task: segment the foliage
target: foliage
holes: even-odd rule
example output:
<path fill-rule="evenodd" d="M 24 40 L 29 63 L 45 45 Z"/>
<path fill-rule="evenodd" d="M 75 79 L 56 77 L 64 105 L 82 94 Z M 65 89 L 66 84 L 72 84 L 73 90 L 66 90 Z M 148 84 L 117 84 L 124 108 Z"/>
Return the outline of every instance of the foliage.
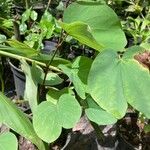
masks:
<path fill-rule="evenodd" d="M 61 134 L 63 128 L 68 129 L 73 128 L 80 118 L 82 113 L 86 115 L 90 121 L 100 125 L 115 124 L 117 120 L 122 119 L 125 115 L 129 106 L 138 111 L 150 120 L 150 109 L 149 92 L 150 78 L 148 69 L 139 64 L 134 58 L 135 55 L 145 51 L 149 44 L 149 16 L 140 19 L 141 11 L 146 7 L 133 9 L 139 16 L 135 19 L 128 17 L 122 28 L 119 18 L 114 11 L 116 4 L 122 5 L 125 1 L 108 1 L 81 1 L 73 3 L 64 10 L 63 19 L 58 19 L 51 13 L 52 5 L 48 6 L 41 16 L 33 7 L 27 9 L 22 13 L 22 17 L 15 21 L 18 27 L 17 32 L 19 39 L 12 38 L 7 41 L 7 36 L 0 35 L 0 55 L 7 57 L 16 59 L 21 62 L 21 68 L 24 73 L 26 78 L 24 100 L 28 101 L 32 114 L 32 124 L 27 115 L 11 102 L 4 94 L 0 93 L 0 122 L 6 125 L 14 131 L 28 139 L 37 146 L 39 150 L 47 150 L 49 144 L 55 141 Z M 61 52 L 64 53 L 66 49 L 72 49 L 76 46 L 76 51 L 83 51 L 72 62 L 61 57 Z M 44 45 L 44 40 L 55 41 L 55 45 L 48 55 L 43 53 Z M 127 40 L 124 31 L 134 38 L 133 47 L 127 47 Z M 86 57 L 85 52 L 93 51 L 91 57 Z M 142 39 L 138 42 L 138 37 Z M 129 8 L 125 11 L 129 12 Z M 142 46 L 137 46 L 139 43 Z"/>

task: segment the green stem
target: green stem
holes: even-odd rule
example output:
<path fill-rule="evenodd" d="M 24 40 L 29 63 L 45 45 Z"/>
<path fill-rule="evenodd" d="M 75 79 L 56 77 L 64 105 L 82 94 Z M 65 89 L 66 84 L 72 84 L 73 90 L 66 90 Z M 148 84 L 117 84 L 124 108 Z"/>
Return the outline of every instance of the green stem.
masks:
<path fill-rule="evenodd" d="M 47 65 L 44 63 L 37 61 L 31 59 L 26 57 L 20 56 L 6 52 L 2 51 L 0 51 L 0 55 L 2 55 L 10 57 L 18 60 L 23 59 L 30 62 L 34 62 L 38 64 L 39 65 L 46 67 Z M 49 65 L 49 69 L 59 72 L 61 72 L 61 70 L 56 67 L 52 66 Z"/>
<path fill-rule="evenodd" d="M 96 133 L 98 140 L 103 141 L 104 141 L 104 135 L 99 126 L 95 123 L 91 121 L 90 122 Z"/>
<path fill-rule="evenodd" d="M 64 41 L 66 39 L 67 35 L 62 40 L 59 40 L 58 44 L 58 43 L 55 51 L 50 61 L 48 63 L 45 71 L 45 75 L 43 80 L 43 83 L 42 86 L 44 86 L 49 69 L 49 67 L 52 64 L 53 60 L 57 53 L 58 52 L 59 48 L 62 44 Z M 60 39 L 61 39 L 61 38 Z"/>

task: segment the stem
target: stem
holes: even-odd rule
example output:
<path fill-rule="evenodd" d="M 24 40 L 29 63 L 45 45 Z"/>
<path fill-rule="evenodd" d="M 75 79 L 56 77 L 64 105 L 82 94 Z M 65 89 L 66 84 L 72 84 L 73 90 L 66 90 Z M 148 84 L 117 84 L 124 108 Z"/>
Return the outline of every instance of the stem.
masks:
<path fill-rule="evenodd" d="M 98 140 L 103 141 L 104 141 L 104 134 L 103 133 L 97 124 L 91 121 L 90 122 L 96 133 Z"/>
<path fill-rule="evenodd" d="M 39 65 L 46 67 L 47 65 L 44 63 L 38 61 L 32 60 L 32 59 L 21 56 L 20 56 L 6 52 L 2 51 L 0 51 L 0 55 L 2 55 L 10 57 L 18 60 L 23 59 L 30 62 L 34 62 L 38 64 Z M 59 72 L 61 72 L 61 70 L 56 67 L 48 65 L 50 66 L 48 67 L 52 70 Z"/>
<path fill-rule="evenodd" d="M 1 75 L 0 77 L 1 85 L 1 90 L 3 94 L 4 92 L 4 81 Z"/>
<path fill-rule="evenodd" d="M 14 31 L 15 37 L 16 40 L 21 41 L 21 37 L 18 23 L 17 24 L 16 18 L 13 22 Z"/>
<path fill-rule="evenodd" d="M 49 0 L 47 5 L 46 10 L 47 11 L 50 6 L 51 0 Z"/>
<path fill-rule="evenodd" d="M 26 10 L 30 8 L 29 7 L 30 3 L 29 5 L 29 0 L 24 0 L 24 3 Z"/>
<path fill-rule="evenodd" d="M 53 61 L 53 60 L 56 55 L 58 51 L 60 46 L 61 46 L 65 39 L 66 39 L 67 35 L 65 35 L 65 36 L 61 41 L 61 37 L 58 43 L 55 51 L 51 59 L 46 66 L 47 66 L 45 72 L 45 76 L 44 77 L 42 86 L 44 86 L 48 72 L 49 71 L 49 67 Z"/>

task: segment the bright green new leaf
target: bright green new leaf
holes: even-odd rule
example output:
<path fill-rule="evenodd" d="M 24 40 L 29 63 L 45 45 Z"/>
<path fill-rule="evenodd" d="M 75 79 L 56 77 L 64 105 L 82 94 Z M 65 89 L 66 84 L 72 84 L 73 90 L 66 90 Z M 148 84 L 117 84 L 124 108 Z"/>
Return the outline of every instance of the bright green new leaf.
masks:
<path fill-rule="evenodd" d="M 99 45 L 103 45 L 106 48 L 111 48 L 115 50 L 123 50 L 127 42 L 126 39 L 124 32 L 122 31 L 120 22 L 117 16 L 113 10 L 109 7 L 106 5 L 99 4 L 95 2 L 96 3 L 93 2 L 89 4 L 85 2 L 80 3 L 76 2 L 78 3 L 73 3 L 65 10 L 63 19 L 65 23 L 73 23 L 79 21 L 86 23 L 89 27 L 91 33 L 95 39 L 99 44 Z"/>
<path fill-rule="evenodd" d="M 22 22 L 23 22 L 27 21 L 30 17 L 31 12 L 31 8 L 29 9 L 27 9 L 22 15 Z"/>
<path fill-rule="evenodd" d="M 36 11 L 32 10 L 30 15 L 31 19 L 35 21 L 37 19 L 38 15 Z"/>
<path fill-rule="evenodd" d="M 87 79 L 88 75 L 92 62 L 92 60 L 86 57 L 80 56 L 73 62 L 73 63 L 71 67 L 68 67 L 64 65 L 59 65 L 59 66 L 62 70 L 69 78 L 74 85 L 74 87 L 79 96 L 83 99 L 87 98 L 86 97 L 85 95 L 87 91 Z"/>
<path fill-rule="evenodd" d="M 23 60 L 21 60 L 21 67 L 24 73 L 25 73 L 26 81 L 25 86 L 24 99 L 28 101 L 31 108 L 32 112 L 36 109 L 37 105 L 37 99 L 38 85 L 37 81 L 32 77 L 32 72 L 31 68 L 27 62 Z"/>
<path fill-rule="evenodd" d="M 47 11 L 45 11 L 40 21 L 40 24 L 39 24 L 42 31 L 42 33 L 48 40 L 50 38 L 55 28 L 55 25 L 54 20 L 51 14 Z"/>
<path fill-rule="evenodd" d="M 108 112 L 115 116 L 115 117 L 119 119 L 123 117 L 125 115 L 127 107 L 127 102 L 132 106 L 139 111 L 140 111 L 146 115 L 146 117 L 150 118 L 150 97 L 147 86 L 148 88 L 150 85 L 150 78 L 148 70 L 144 68 L 136 61 L 130 56 L 134 55 L 131 53 L 127 53 L 132 55 L 126 55 L 126 53 L 121 57 L 121 54 L 120 56 L 115 52 L 111 50 L 106 50 L 106 51 L 98 55 L 94 61 L 91 68 L 88 79 L 88 86 L 89 92 L 98 105 Z M 135 51 L 134 48 L 133 51 Z"/>
<path fill-rule="evenodd" d="M 8 133 L 4 133 L 0 134 L 0 149 L 3 150 L 17 150 L 18 148 L 18 144 L 17 139 L 14 134 L 10 133 L 12 132 L 6 132 Z"/>
<path fill-rule="evenodd" d="M 84 110 L 86 111 L 85 112 L 89 120 L 91 120 L 93 122 L 97 123 L 99 125 L 104 125 L 113 124 L 117 122 L 117 119 L 112 115 L 104 110 L 99 106 L 95 103 L 95 102 L 91 97 L 87 97 L 87 99 L 86 99 L 88 104 L 88 108 Z"/>
<path fill-rule="evenodd" d="M 45 149 L 44 145 L 42 141 L 37 135 L 34 130 L 32 125 L 30 121 L 23 112 L 16 107 L 15 104 L 12 103 L 11 100 L 6 97 L 1 93 L 0 94 L 0 122 L 6 125 L 10 128 L 16 132 L 29 140 L 35 144 L 39 149 L 40 150 L 45 150 Z"/>
<path fill-rule="evenodd" d="M 61 22 L 59 22 L 59 23 L 64 30 L 70 35 L 83 44 L 84 44 L 90 47 L 99 51 L 103 48 L 103 45 L 98 43 L 95 39 L 91 33 L 91 31 L 90 26 L 89 26 L 86 24 L 82 22 L 74 22 L 69 24 Z"/>
<path fill-rule="evenodd" d="M 34 112 L 33 117 L 33 125 L 36 132 L 39 137 L 43 140 L 48 143 L 50 143 L 54 141 L 60 136 L 62 128 L 72 128 L 77 122 L 80 118 L 81 114 L 81 108 L 79 104 L 73 96 L 69 94 L 63 94 L 59 99 L 58 103 L 56 105 L 52 103 L 49 101 L 42 102 L 37 108 L 36 112 Z"/>

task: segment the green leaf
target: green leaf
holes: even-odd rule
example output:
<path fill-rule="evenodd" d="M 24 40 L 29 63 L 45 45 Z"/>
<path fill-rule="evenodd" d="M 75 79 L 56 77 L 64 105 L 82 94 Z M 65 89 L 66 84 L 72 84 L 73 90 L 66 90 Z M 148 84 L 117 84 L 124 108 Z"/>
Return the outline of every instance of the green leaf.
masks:
<path fill-rule="evenodd" d="M 95 102 L 91 97 L 87 97 L 86 102 L 87 100 L 88 106 L 87 110 L 86 108 L 85 111 L 85 112 L 89 120 L 91 120 L 93 122 L 97 123 L 99 125 L 104 125 L 113 124 L 117 122 L 117 119 L 112 115 L 104 110 L 99 106 L 95 103 Z"/>
<path fill-rule="evenodd" d="M 146 117 L 150 118 L 150 105 L 148 88 L 150 84 L 150 78 L 148 70 L 142 67 L 138 62 L 133 59 L 135 58 L 129 57 L 127 58 L 125 53 L 122 58 L 115 52 L 112 50 L 108 50 L 98 55 L 94 61 L 91 68 L 88 79 L 88 86 L 89 92 L 94 100 L 96 101 L 98 105 L 108 112 L 112 114 L 114 116 L 119 119 L 123 117 L 125 115 L 127 107 L 127 102 L 132 106 L 139 111 L 140 111 L 146 115 Z M 126 55 L 128 56 L 132 56 L 132 52 L 131 55 Z"/>
<path fill-rule="evenodd" d="M 126 52 L 124 54 L 124 59 L 129 59 L 132 58 L 130 59 L 134 58 L 134 56 L 145 51 L 145 49 L 139 46 L 131 46 L 133 47 L 129 47 L 127 50 L 126 48 Z"/>
<path fill-rule="evenodd" d="M 42 141 L 37 135 L 34 130 L 32 125 L 30 121 L 23 112 L 18 109 L 11 101 L 11 100 L 6 97 L 1 93 L 0 94 L 0 122 L 6 125 L 10 128 L 16 132 L 29 140 L 35 144 L 39 149 L 40 150 L 45 150 L 45 149 L 44 145 Z"/>
<path fill-rule="evenodd" d="M 3 150 L 17 150 L 18 148 L 18 144 L 17 139 L 14 134 L 13 134 L 9 132 L 5 133 L 2 133 L 0 136 L 0 149 Z"/>
<path fill-rule="evenodd" d="M 33 117 L 33 125 L 36 132 L 39 137 L 44 141 L 48 143 L 50 143 L 54 141 L 60 136 L 61 132 L 62 129 L 60 123 L 59 125 L 59 121 L 57 109 L 57 105 L 55 105 L 52 103 L 48 101 L 44 101 L 46 102 L 42 102 L 37 108 L 36 112 L 34 112 Z"/>
<path fill-rule="evenodd" d="M 59 65 L 59 66 L 62 70 L 69 78 L 73 83 L 74 85 L 74 87 L 79 96 L 83 99 L 87 98 L 86 97 L 85 94 L 87 91 L 87 79 L 88 75 L 92 62 L 92 60 L 88 58 L 83 56 L 79 56 L 73 63 L 71 67 L 70 68 L 64 65 Z"/>
<path fill-rule="evenodd" d="M 39 24 L 42 31 L 43 36 L 45 36 L 48 40 L 50 38 L 55 28 L 55 25 L 54 20 L 51 14 L 47 11 L 45 11 L 40 21 L 40 24 Z"/>
<path fill-rule="evenodd" d="M 43 68 L 41 68 L 34 63 L 33 62 L 31 69 L 32 76 L 35 80 L 36 82 L 42 85 L 43 83 L 44 78 L 45 74 L 42 69 Z M 62 83 L 63 81 L 64 80 L 60 78 L 57 74 L 52 72 L 48 72 L 45 82 L 45 85 L 52 85 L 50 86 L 55 85 L 57 85 Z"/>
<path fill-rule="evenodd" d="M 50 143 L 54 141 L 60 136 L 62 128 L 63 127 L 69 129 L 67 128 L 72 128 L 75 124 L 80 118 L 81 114 L 81 108 L 79 104 L 74 97 L 69 94 L 65 94 L 60 97 L 58 102 L 56 105 L 52 103 L 49 101 L 43 102 L 38 106 L 36 111 L 33 115 L 33 125 L 36 132 L 41 139 L 48 143 Z"/>
<path fill-rule="evenodd" d="M 27 9 L 22 15 L 22 22 L 23 22 L 27 21 L 30 17 L 31 11 L 31 9 Z"/>
<path fill-rule="evenodd" d="M 10 40 L 6 42 L 13 48 L 11 48 L 3 46 L 5 49 L 6 50 L 9 52 L 15 51 L 13 53 L 20 55 L 26 56 L 29 57 L 30 55 L 30 57 L 34 55 L 40 53 L 38 51 L 32 48 L 27 45 L 16 40 Z"/>
<path fill-rule="evenodd" d="M 58 105 L 59 121 L 59 122 L 62 126 L 64 128 L 68 129 L 74 127 L 75 124 L 79 121 L 82 111 L 80 105 L 77 101 L 74 96 L 72 96 L 69 94 L 63 94 L 59 99 Z"/>
<path fill-rule="evenodd" d="M 65 88 L 67 87 L 64 88 L 60 90 L 53 88 L 49 88 L 49 90 L 47 94 L 46 95 L 46 100 L 51 102 L 55 104 L 57 104 L 58 101 L 61 95 L 65 94 L 69 93 L 67 94 L 73 95 L 74 95 L 74 94 L 71 88 Z"/>
<path fill-rule="evenodd" d="M 91 33 L 91 31 L 90 26 L 89 26 L 86 24 L 82 22 L 74 22 L 69 24 L 61 22 L 59 22 L 59 23 L 64 30 L 70 35 L 83 44 L 84 44 L 95 49 L 99 51 L 103 48 L 103 45 L 102 44 L 98 44 L 98 43 L 95 39 Z"/>
<path fill-rule="evenodd" d="M 99 45 L 103 45 L 106 48 L 111 48 L 118 51 L 119 50 L 123 50 L 127 42 L 126 39 L 124 32 L 122 31 L 120 22 L 117 16 L 113 10 L 109 7 L 106 5 L 102 5 L 97 3 L 95 4 L 94 2 L 89 4 L 85 3 L 87 2 L 84 2 L 80 3 L 73 3 L 65 10 L 63 19 L 65 23 L 71 23 L 79 21 L 83 22 L 89 26 L 90 28 L 91 33 L 95 39 L 99 44 Z"/>
<path fill-rule="evenodd" d="M 32 9 L 30 16 L 32 20 L 36 21 L 36 20 L 38 16 L 37 12 L 33 10 Z"/>
<path fill-rule="evenodd" d="M 24 99 L 28 101 L 31 108 L 32 112 L 36 109 L 37 105 L 37 96 L 38 88 L 38 84 L 34 78 L 33 79 L 32 74 L 31 67 L 25 62 L 27 61 L 21 60 L 21 67 L 24 73 L 25 73 L 26 81 L 25 86 Z"/>
<path fill-rule="evenodd" d="M 142 43 L 140 46 L 144 48 L 145 50 L 150 51 L 150 43 Z"/>
<path fill-rule="evenodd" d="M 0 43 L 1 43 L 5 42 L 7 38 L 6 37 L 5 35 L 1 34 L 0 35 Z"/>

